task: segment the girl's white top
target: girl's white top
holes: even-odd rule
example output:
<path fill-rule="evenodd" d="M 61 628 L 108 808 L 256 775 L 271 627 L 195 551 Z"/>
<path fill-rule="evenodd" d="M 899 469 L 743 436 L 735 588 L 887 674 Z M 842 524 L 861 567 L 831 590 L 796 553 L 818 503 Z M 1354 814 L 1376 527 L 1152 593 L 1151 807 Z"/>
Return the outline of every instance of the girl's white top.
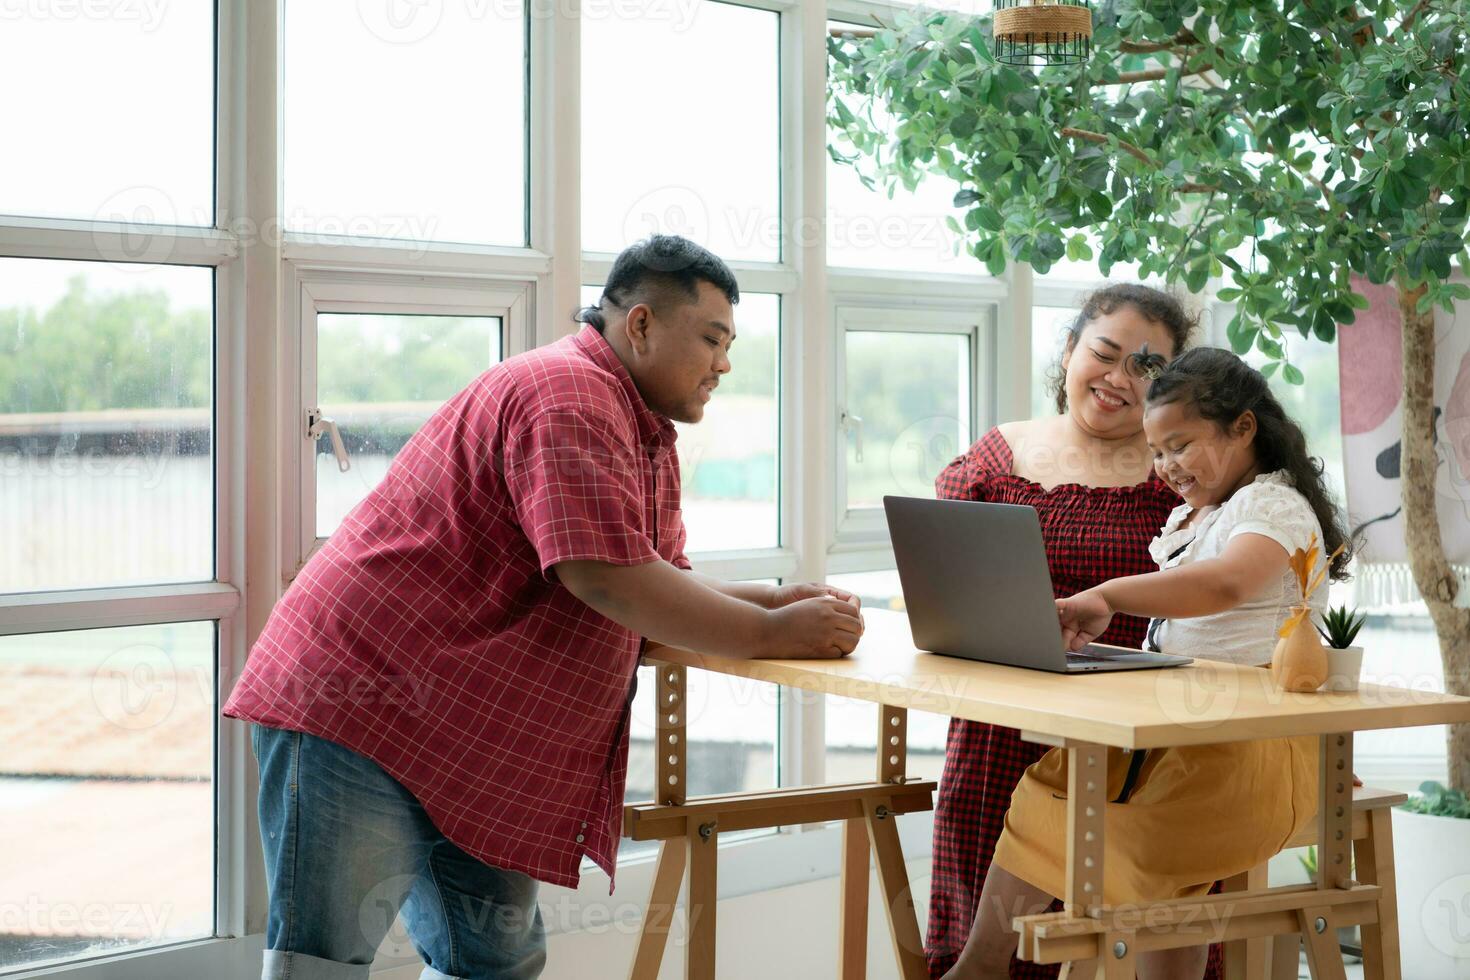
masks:
<path fill-rule="evenodd" d="M 1259 534 L 1279 543 L 1289 555 L 1308 546 L 1314 534 L 1319 549 L 1322 545 L 1322 529 L 1306 498 L 1295 487 L 1285 470 L 1261 475 L 1190 527 L 1180 526 L 1193 510 L 1187 503 L 1174 509 L 1160 535 L 1150 543 L 1150 553 L 1162 570 L 1221 556 L 1230 540 L 1240 534 Z M 1280 579 L 1270 583 L 1257 595 L 1229 611 L 1207 616 L 1163 621 L 1154 637 L 1163 652 L 1250 665 L 1270 663 L 1278 637 L 1278 632 L 1293 606 L 1301 605 L 1301 590 L 1294 572 L 1288 569 Z M 1317 615 L 1326 610 L 1328 590 L 1326 581 L 1315 592 L 1309 604 Z M 1320 556 L 1313 574 L 1322 568 L 1325 555 Z"/>

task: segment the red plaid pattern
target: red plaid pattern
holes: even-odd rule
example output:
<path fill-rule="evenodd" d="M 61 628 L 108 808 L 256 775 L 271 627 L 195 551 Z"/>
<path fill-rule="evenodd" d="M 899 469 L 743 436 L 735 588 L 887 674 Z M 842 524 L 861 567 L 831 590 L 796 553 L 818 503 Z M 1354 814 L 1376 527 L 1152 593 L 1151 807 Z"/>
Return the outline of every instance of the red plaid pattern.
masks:
<path fill-rule="evenodd" d="M 977 500 L 1031 506 L 1038 512 L 1056 596 L 1068 596 L 1112 578 L 1157 570 L 1146 549 L 1179 499 L 1155 476 L 1136 486 L 1100 489 L 1070 483 L 1049 490 L 1014 474 L 1011 449 L 997 428 L 991 430 L 938 476 L 935 489 L 940 498 Z M 935 809 L 931 889 L 926 945 L 931 977 L 938 978 L 953 965 L 972 928 L 980 896 L 1011 797 L 1027 767 L 1040 759 L 1049 747 L 1022 741 L 1018 730 L 954 718 L 949 729 L 945 764 Z M 1099 642 L 1140 646 L 1148 622 L 1135 617 L 1118 616 Z M 1059 967 L 1012 959 L 1011 978 L 1050 980 L 1058 976 Z M 1220 980 L 1220 947 L 1212 947 L 1206 980 Z"/>
<path fill-rule="evenodd" d="M 226 716 L 324 737 L 374 760 L 412 792 L 442 833 L 478 860 L 556 884 L 575 887 L 584 853 L 613 876 L 626 770 L 629 712 L 640 638 L 581 603 L 547 571 L 557 562 L 582 559 L 629 565 L 663 559 L 687 569 L 674 426 L 648 409 L 623 365 L 595 328 L 508 361 L 488 371 L 438 411 L 398 454 L 383 481 L 352 511 L 278 602 L 223 712 Z"/>

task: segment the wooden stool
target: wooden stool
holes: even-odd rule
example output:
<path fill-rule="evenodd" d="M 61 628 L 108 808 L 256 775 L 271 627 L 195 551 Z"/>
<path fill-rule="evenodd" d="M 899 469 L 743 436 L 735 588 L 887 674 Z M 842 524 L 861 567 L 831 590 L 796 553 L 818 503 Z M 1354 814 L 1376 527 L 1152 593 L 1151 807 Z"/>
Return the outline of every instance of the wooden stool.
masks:
<path fill-rule="evenodd" d="M 1377 921 L 1361 925 L 1365 980 L 1401 980 L 1390 808 L 1407 801 L 1407 794 L 1356 786 L 1353 791 L 1352 835 L 1355 876 L 1360 883 L 1379 885 L 1382 889 L 1377 905 Z M 1227 980 L 1297 980 L 1302 937 L 1299 932 L 1227 942 L 1224 951 L 1224 975 Z M 1223 892 L 1263 888 L 1268 886 L 1267 866 L 1263 864 L 1223 882 Z M 1317 821 L 1313 820 L 1286 844 L 1289 849 L 1317 844 Z"/>

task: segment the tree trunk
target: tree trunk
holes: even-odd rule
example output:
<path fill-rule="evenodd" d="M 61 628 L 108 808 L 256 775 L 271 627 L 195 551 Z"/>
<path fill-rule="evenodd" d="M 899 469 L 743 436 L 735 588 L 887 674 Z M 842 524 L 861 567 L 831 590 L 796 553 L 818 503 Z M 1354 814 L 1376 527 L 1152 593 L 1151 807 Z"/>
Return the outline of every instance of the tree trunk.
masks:
<path fill-rule="evenodd" d="M 1402 484 L 1403 511 L 1408 560 L 1417 586 L 1426 603 L 1440 643 L 1446 692 L 1470 698 L 1470 610 L 1453 606 L 1459 583 L 1446 555 L 1440 531 L 1435 489 L 1438 461 L 1434 443 L 1434 403 L 1435 344 L 1433 311 L 1418 313 L 1416 307 L 1426 287 L 1409 289 L 1400 281 L 1397 292 L 1403 321 Z M 1450 786 L 1470 791 L 1470 724 L 1450 725 L 1448 740 L 1448 770 Z"/>

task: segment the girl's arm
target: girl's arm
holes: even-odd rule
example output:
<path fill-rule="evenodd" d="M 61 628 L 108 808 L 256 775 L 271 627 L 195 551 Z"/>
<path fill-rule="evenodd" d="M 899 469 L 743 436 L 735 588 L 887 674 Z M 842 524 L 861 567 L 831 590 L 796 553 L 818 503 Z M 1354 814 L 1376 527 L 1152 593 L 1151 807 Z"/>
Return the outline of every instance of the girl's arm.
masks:
<path fill-rule="evenodd" d="M 1221 556 L 1163 571 L 1114 579 L 1069 598 L 1056 601 L 1068 649 L 1076 652 L 1106 631 L 1114 614 L 1121 613 L 1161 619 L 1193 618 L 1227 611 L 1256 595 L 1289 570 L 1289 557 L 1283 545 L 1264 535 L 1244 533 L 1231 538 Z"/>

